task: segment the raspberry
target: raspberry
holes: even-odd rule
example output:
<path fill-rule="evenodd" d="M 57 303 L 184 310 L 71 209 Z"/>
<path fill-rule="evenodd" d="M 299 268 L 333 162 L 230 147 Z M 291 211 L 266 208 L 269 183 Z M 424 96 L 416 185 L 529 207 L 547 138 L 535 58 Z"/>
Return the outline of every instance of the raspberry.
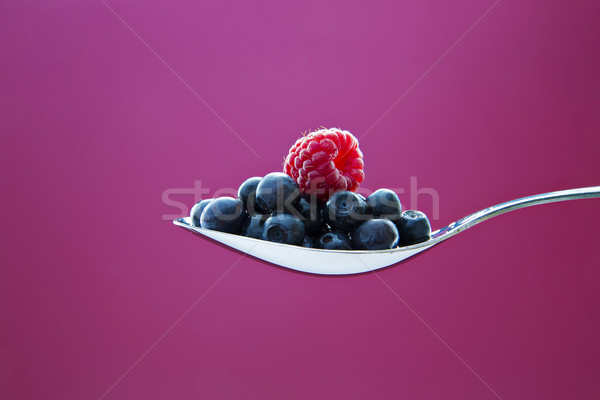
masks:
<path fill-rule="evenodd" d="M 333 193 L 341 190 L 356 191 L 364 178 L 362 153 L 358 147 L 358 141 L 351 133 L 335 128 L 323 129 L 311 133 L 297 140 L 295 144 L 290 148 L 289 153 L 284 163 L 284 172 L 295 180 L 300 188 L 301 193 L 311 194 L 323 200 L 327 200 Z"/>

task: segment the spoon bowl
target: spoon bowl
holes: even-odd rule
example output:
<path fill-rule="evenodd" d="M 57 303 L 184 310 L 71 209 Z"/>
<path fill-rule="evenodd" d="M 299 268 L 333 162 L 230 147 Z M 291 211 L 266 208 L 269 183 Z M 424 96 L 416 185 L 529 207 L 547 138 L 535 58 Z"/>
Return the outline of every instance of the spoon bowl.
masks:
<path fill-rule="evenodd" d="M 470 215 L 433 232 L 429 240 L 414 245 L 385 250 L 324 250 L 284 244 L 251 238 L 198 227 L 193 225 L 190 217 L 177 219 L 173 223 L 188 230 L 265 261 L 287 268 L 308 273 L 328 275 L 344 275 L 361 273 L 375 270 L 395 264 L 432 247 L 453 236 L 479 223 L 501 214 L 514 210 L 530 206 L 554 202 L 587 198 L 600 198 L 600 186 L 594 187 L 566 190 L 530 196 L 502 203 L 485 209 Z"/>

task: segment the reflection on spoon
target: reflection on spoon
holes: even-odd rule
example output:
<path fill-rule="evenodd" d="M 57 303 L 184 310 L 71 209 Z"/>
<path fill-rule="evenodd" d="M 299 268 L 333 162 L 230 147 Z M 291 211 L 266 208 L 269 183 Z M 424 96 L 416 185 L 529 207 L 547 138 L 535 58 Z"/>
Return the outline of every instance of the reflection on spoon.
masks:
<path fill-rule="evenodd" d="M 496 216 L 510 211 L 535 205 L 561 201 L 600 197 L 600 186 L 560 191 L 526 197 L 499 204 L 474 213 L 432 233 L 430 240 L 414 245 L 387 250 L 371 250 L 367 251 L 349 250 L 325 250 L 282 244 L 201 228 L 193 226 L 189 217 L 175 220 L 174 224 L 265 261 L 287 268 L 308 273 L 331 275 L 341 275 L 361 273 L 371 271 L 392 265 L 423 251 L 479 223 Z"/>

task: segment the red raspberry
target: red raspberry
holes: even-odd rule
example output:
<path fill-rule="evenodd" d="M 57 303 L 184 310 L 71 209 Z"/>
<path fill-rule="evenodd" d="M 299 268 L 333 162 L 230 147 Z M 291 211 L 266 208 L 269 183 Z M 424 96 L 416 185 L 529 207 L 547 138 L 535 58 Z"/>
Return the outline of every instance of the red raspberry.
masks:
<path fill-rule="evenodd" d="M 290 148 L 289 153 L 285 161 L 283 171 L 294 179 L 299 186 L 302 193 L 312 194 L 323 200 L 327 200 L 334 192 L 342 190 L 356 191 L 359 185 L 364 178 L 362 153 L 358 147 L 358 141 L 351 133 L 333 128 L 331 129 L 322 129 L 311 133 L 297 140 L 295 144 Z"/>

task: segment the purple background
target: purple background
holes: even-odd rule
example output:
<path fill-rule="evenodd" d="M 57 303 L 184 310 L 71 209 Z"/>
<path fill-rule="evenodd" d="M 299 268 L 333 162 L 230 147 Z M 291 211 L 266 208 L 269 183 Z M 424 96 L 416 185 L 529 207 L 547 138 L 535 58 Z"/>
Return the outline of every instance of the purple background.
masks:
<path fill-rule="evenodd" d="M 172 188 L 193 188 L 196 179 L 212 191 L 236 187 L 248 177 L 281 169 L 282 157 L 303 130 L 340 125 L 360 138 L 366 166 L 364 188 L 406 188 L 400 199 L 410 207 L 410 177 L 417 177 L 419 188 L 435 188 L 440 198 L 438 228 L 479 209 L 525 195 L 600 184 L 600 106 L 600 4 L 596 1 L 561 2 L 513 1 L 330 2 L 314 1 L 293 5 L 281 2 L 116 1 L 8 1 L 0 1 L 0 88 L 2 220 L 0 286 L 0 397 L 4 399 L 440 399 L 598 399 L 600 395 L 600 266 L 599 201 L 594 199 L 548 205 L 517 211 L 478 226 L 401 265 L 372 274 L 332 278 L 295 273 L 248 258 L 187 233 L 162 218 L 178 211 L 162 201 L 163 192 Z M 417 207 L 431 215 L 435 209 L 430 197 L 421 196 Z M 172 197 L 190 206 L 195 196 L 183 193 Z M 260 157 L 256 157 L 222 122 L 225 121 Z M 395 107 L 369 131 L 372 125 L 399 99 Z"/>

